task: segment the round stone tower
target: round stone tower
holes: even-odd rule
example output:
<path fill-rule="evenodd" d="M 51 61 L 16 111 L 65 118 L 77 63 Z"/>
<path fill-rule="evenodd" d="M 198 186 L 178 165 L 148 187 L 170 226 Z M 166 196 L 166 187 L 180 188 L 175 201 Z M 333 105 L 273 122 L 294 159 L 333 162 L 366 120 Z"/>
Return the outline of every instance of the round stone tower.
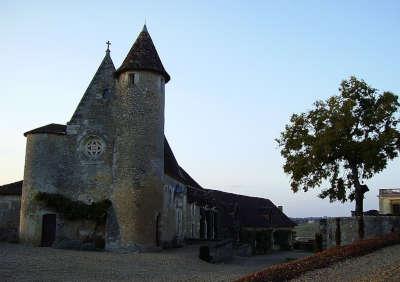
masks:
<path fill-rule="evenodd" d="M 20 242 L 27 244 L 38 246 L 43 242 L 42 221 L 45 214 L 53 212 L 38 204 L 34 197 L 40 192 L 53 193 L 58 193 L 59 183 L 64 182 L 63 176 L 60 172 L 64 166 L 63 160 L 65 159 L 64 152 L 66 138 L 65 137 L 65 125 L 50 124 L 24 133 L 27 138 L 25 166 L 21 202 L 19 236 Z"/>
<path fill-rule="evenodd" d="M 164 108 L 165 94 L 164 87 L 170 78 L 163 66 L 145 25 L 119 69 L 115 72 L 116 82 L 116 93 L 112 113 L 113 122 L 115 126 L 113 175 L 114 182 L 111 199 L 114 211 L 114 220 L 119 234 L 107 242 L 107 249 L 147 250 L 157 246 L 161 227 L 159 220 L 162 211 L 163 199 L 164 153 Z"/>

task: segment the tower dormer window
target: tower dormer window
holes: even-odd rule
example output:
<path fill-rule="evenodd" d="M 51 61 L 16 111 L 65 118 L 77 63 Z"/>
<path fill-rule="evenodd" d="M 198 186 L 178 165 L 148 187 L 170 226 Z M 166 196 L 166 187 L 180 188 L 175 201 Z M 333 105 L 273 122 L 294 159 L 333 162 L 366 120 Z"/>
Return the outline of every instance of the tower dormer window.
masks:
<path fill-rule="evenodd" d="M 135 83 L 135 74 L 134 73 L 130 73 L 129 76 L 129 86 L 133 86 Z"/>

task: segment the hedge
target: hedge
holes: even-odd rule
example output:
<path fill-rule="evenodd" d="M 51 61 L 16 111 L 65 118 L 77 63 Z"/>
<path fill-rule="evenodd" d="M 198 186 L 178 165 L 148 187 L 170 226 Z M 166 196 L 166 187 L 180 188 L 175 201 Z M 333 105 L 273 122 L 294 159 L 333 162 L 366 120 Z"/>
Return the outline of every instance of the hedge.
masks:
<path fill-rule="evenodd" d="M 238 282 L 264 282 L 269 281 L 274 282 L 290 280 L 299 276 L 309 271 L 330 266 L 331 264 L 350 258 L 364 255 L 384 247 L 400 243 L 400 233 L 392 233 L 387 235 L 379 237 L 357 241 L 349 245 L 333 247 L 308 257 L 282 264 L 274 265 L 258 272 L 250 274 L 235 281 Z"/>

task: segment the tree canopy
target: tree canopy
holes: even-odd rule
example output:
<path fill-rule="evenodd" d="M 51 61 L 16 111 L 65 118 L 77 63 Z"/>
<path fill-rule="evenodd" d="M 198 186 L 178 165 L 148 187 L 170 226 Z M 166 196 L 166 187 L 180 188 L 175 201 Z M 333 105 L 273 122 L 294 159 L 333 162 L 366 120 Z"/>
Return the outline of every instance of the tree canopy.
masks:
<path fill-rule="evenodd" d="M 362 203 L 364 195 L 368 188 L 363 182 L 386 168 L 388 161 L 398 156 L 400 145 L 400 139 L 398 110 L 400 105 L 397 96 L 390 92 L 381 92 L 355 77 L 351 77 L 341 82 L 338 95 L 330 97 L 325 101 L 316 101 L 312 110 L 299 114 L 293 114 L 277 141 L 281 150 L 281 155 L 285 158 L 284 171 L 291 176 L 291 188 L 295 193 L 300 189 L 305 191 L 327 184 L 320 193 L 321 198 L 328 198 L 332 201 L 338 200 L 343 202 L 356 200 L 356 213 L 362 213 Z"/>

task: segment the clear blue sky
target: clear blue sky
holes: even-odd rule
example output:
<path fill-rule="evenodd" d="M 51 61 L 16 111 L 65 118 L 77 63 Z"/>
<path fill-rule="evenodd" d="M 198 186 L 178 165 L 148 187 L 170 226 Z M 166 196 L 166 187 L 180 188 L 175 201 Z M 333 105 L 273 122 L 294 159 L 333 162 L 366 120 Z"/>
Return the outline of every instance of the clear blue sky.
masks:
<path fill-rule="evenodd" d="M 322 99 L 335 94 L 342 79 L 355 75 L 379 89 L 400 93 L 400 1 L 319 1 L 249 1 L 195 1 L 180 1 L 0 1 L 0 72 L 1 92 L 0 115 L 0 185 L 23 178 L 25 143 L 23 132 L 50 123 L 67 123 L 104 55 L 107 39 L 112 42 L 111 53 L 115 66 L 119 66 L 141 29 L 145 19 L 150 33 L 165 67 L 172 77 L 166 88 L 166 134 L 181 165 L 204 187 L 270 198 L 274 203 L 283 205 L 286 212 L 291 216 L 348 215 L 354 204 L 330 204 L 328 200 L 320 200 L 314 192 L 293 194 L 289 188 L 289 178 L 282 171 L 282 159 L 274 139 L 284 127 L 292 113 L 307 111 L 316 99 Z M 366 198 L 366 209 L 378 209 L 377 193 L 380 187 L 400 187 L 400 161 L 393 161 L 386 171 L 368 181 L 371 190 Z"/>

